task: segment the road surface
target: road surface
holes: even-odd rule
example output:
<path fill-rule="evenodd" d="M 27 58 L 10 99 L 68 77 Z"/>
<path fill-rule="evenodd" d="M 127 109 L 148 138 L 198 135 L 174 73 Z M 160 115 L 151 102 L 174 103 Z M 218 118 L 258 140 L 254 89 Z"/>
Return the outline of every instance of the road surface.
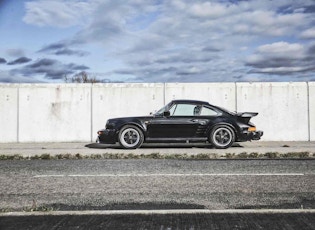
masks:
<path fill-rule="evenodd" d="M 0 229 L 153 229 L 298 229 L 315 229 L 315 161 L 313 157 L 307 159 L 253 159 L 185 160 L 145 159 L 112 160 L 108 159 L 96 160 L 89 159 L 73 160 L 10 160 L 0 161 Z M 114 146 L 99 146 L 92 144 L 89 149 L 80 143 L 39 143 L 35 144 L 18 144 L 14 146 L 7 144 L 0 144 L 0 155 L 20 154 L 26 156 L 45 154 L 86 154 L 127 152 Z M 272 143 L 256 146 L 252 144 L 232 147 L 229 151 L 234 153 L 251 152 L 265 153 L 269 151 L 283 152 L 314 151 L 312 143 L 293 143 Z M 158 152 L 162 154 L 176 154 L 182 152 L 193 154 L 214 152 L 222 155 L 228 150 L 217 150 L 206 147 L 190 147 L 185 146 L 169 148 L 149 147 L 131 151 L 143 154 Z"/>

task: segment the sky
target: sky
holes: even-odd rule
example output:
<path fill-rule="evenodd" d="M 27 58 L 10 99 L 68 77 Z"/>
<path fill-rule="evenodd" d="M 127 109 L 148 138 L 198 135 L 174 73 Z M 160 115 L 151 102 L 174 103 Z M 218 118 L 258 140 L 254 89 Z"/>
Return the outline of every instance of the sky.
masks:
<path fill-rule="evenodd" d="M 264 82 L 315 81 L 315 0 L 134 0 L 0 0 L 0 83 L 62 83 L 66 77 L 70 78 L 83 71 L 102 82 Z"/>

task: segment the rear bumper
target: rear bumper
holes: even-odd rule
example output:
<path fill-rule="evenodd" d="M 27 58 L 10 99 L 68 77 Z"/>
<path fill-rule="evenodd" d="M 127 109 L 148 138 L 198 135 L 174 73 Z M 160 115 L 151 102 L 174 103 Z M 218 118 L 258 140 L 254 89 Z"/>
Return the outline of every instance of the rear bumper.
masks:
<path fill-rule="evenodd" d="M 239 141 L 247 141 L 256 140 L 260 140 L 263 135 L 263 131 L 256 131 L 254 132 L 246 132 L 242 133 L 241 138 L 240 136 Z"/>

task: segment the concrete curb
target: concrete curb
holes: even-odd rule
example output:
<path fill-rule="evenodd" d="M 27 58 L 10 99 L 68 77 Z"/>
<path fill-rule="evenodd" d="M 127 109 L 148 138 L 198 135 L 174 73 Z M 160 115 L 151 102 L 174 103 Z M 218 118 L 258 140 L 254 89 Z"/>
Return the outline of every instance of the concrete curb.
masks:
<path fill-rule="evenodd" d="M 274 153 L 282 154 L 295 153 L 306 153 L 313 158 L 315 157 L 315 142 L 267 142 L 259 141 L 257 142 L 247 142 L 237 143 L 233 146 L 227 149 L 215 149 L 208 145 L 203 145 L 197 144 L 193 145 L 189 144 L 156 144 L 144 145 L 144 147 L 139 149 L 129 150 L 122 149 L 117 145 L 107 145 L 92 143 L 85 143 L 81 142 L 75 143 L 0 143 L 0 156 L 10 156 L 19 155 L 25 158 L 35 156 L 39 156 L 44 154 L 48 154 L 52 156 L 63 154 L 74 155 L 78 154 L 84 156 L 111 154 L 117 154 L 126 155 L 130 154 L 137 155 L 148 155 L 152 154 L 169 155 L 173 155 L 178 154 L 191 156 L 199 154 L 206 154 L 211 155 L 215 158 L 245 154 L 271 154 L 275 155 Z"/>

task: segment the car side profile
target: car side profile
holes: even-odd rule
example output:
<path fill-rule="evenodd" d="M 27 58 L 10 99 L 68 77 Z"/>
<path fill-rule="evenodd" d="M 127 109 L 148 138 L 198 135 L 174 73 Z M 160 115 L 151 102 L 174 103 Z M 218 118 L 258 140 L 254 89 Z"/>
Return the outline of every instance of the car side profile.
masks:
<path fill-rule="evenodd" d="M 251 118 L 259 114 L 255 112 L 251 112 L 235 113 L 203 101 L 191 100 L 173 100 L 155 113 L 149 116 L 135 117 L 126 117 L 109 119 L 106 124 L 105 129 L 99 130 L 97 140 L 98 143 L 111 144 L 119 143 L 124 149 L 132 149 L 139 148 L 144 143 L 156 143 L 199 142 L 210 143 L 214 148 L 223 149 L 230 147 L 234 142 L 238 142 L 255 140 L 259 140 L 264 133 L 261 131 L 257 131 L 255 125 L 249 121 Z"/>

